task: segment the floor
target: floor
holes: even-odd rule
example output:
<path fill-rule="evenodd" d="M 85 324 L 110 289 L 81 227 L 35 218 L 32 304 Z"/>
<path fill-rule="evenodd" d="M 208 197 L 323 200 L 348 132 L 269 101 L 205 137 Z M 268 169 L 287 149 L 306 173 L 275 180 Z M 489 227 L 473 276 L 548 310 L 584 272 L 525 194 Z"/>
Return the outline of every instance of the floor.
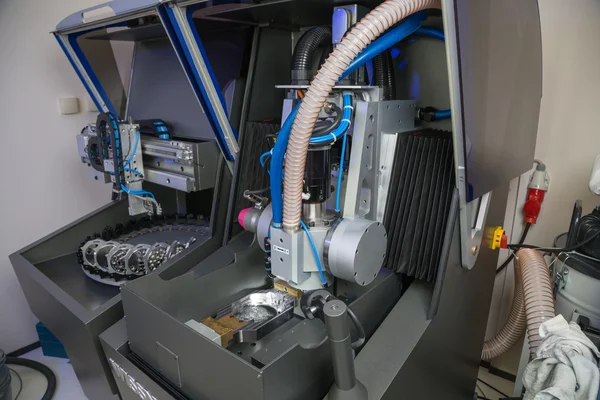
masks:
<path fill-rule="evenodd" d="M 480 368 L 479 375 L 479 379 L 483 380 L 509 396 L 505 396 L 501 395 L 497 392 L 478 381 L 480 396 L 494 400 L 506 397 L 511 397 L 514 389 L 514 383 L 510 381 L 491 374 L 485 368 Z M 524 334 L 515 345 L 506 352 L 493 360 L 492 363 L 494 367 L 507 372 L 513 375 L 517 375 L 517 373 L 523 347 Z"/>
<path fill-rule="evenodd" d="M 492 400 L 497 400 L 506 397 L 511 397 L 513 392 L 514 384 L 513 382 L 491 374 L 484 368 L 480 368 L 478 376 L 477 389 L 478 396 Z M 490 385 L 490 386 L 486 386 L 482 381 Z M 495 389 L 490 388 L 492 385 Z M 499 391 L 505 394 L 502 394 L 497 391 Z"/>
<path fill-rule="evenodd" d="M 51 368 L 57 377 L 57 388 L 54 398 L 56 400 L 87 400 L 76 377 L 72 367 L 68 360 L 64 359 L 44 356 L 40 347 L 38 348 L 22 356 L 22 357 L 38 361 Z M 23 383 L 22 390 L 17 400 L 36 400 L 40 399 L 46 389 L 47 385 L 46 380 L 42 374 L 28 368 L 15 365 L 10 365 L 11 368 L 20 375 Z M 11 371 L 13 400 L 21 387 L 18 377 Z"/>
<path fill-rule="evenodd" d="M 51 368 L 55 373 L 57 377 L 57 390 L 53 399 L 60 400 L 66 399 L 71 400 L 87 400 L 76 377 L 72 367 L 68 360 L 57 358 L 43 356 L 41 348 L 37 348 L 21 357 L 41 362 Z M 39 400 L 46 388 L 46 381 L 42 374 L 25 367 L 11 365 L 10 367 L 16 371 L 20 375 L 23 382 L 23 388 L 17 400 Z M 480 368 L 478 378 L 506 394 L 511 395 L 514 383 L 491 374 L 485 368 Z M 478 381 L 477 386 L 477 391 L 479 396 L 492 400 L 497 400 L 504 397 L 503 395 L 486 385 Z M 11 372 L 12 378 L 12 385 L 13 398 L 14 400 L 21 386 L 18 379 L 15 374 Z"/>

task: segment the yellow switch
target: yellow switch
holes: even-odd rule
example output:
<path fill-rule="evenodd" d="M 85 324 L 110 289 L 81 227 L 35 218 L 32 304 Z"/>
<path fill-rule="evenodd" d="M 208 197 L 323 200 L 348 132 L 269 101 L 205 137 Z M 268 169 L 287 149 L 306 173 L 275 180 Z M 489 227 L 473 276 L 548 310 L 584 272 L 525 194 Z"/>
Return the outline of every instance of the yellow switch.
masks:
<path fill-rule="evenodd" d="M 501 226 L 498 226 L 494 231 L 490 246 L 492 250 L 495 250 L 501 248 L 502 241 L 503 235 L 504 237 L 505 232 Z"/>

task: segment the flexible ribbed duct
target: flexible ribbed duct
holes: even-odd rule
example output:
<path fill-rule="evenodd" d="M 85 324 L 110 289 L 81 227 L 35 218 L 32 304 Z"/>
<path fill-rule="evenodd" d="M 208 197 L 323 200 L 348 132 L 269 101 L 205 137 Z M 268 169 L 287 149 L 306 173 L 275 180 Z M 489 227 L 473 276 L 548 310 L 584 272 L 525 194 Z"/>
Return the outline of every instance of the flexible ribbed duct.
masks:
<path fill-rule="evenodd" d="M 297 80 L 308 80 L 312 79 L 312 75 L 315 52 L 319 47 L 327 44 L 329 46 L 331 43 L 331 29 L 327 27 L 317 27 L 310 30 L 301 37 L 294 50 L 292 72 L 292 84 L 298 84 Z"/>
<path fill-rule="evenodd" d="M 386 51 L 373 58 L 373 80 L 374 86 L 377 86 L 383 89 L 382 99 L 385 100 L 395 99 L 395 83 L 393 65 L 393 61 L 389 51 Z"/>
<path fill-rule="evenodd" d="M 539 251 L 532 249 L 521 249 L 516 253 L 515 268 L 515 295 L 510 315 L 508 321 L 497 336 L 485 342 L 482 353 L 482 359 L 489 360 L 498 356 L 513 346 L 517 341 L 526 325 L 530 352 L 533 357 L 542 339 L 539 335 L 539 327 L 545 321 L 555 316 L 553 294 L 548 267 L 543 256 Z"/>
<path fill-rule="evenodd" d="M 373 10 L 352 28 L 331 54 L 312 82 L 305 96 L 293 125 L 286 153 L 286 171 L 284 179 L 283 220 L 283 227 L 291 231 L 298 229 L 301 215 L 303 180 L 309 141 L 319 113 L 333 87 L 356 56 L 375 39 L 392 26 L 407 16 L 424 9 L 440 7 L 440 0 L 387 0 Z"/>
<path fill-rule="evenodd" d="M 498 334 L 493 338 L 485 342 L 483 347 L 481 359 L 485 360 L 490 360 L 499 356 L 515 345 L 526 327 L 526 321 L 523 297 L 523 287 L 521 277 L 520 264 L 515 260 L 514 264 L 515 270 L 515 292 L 510 314 L 506 323 Z"/>
<path fill-rule="evenodd" d="M 539 251 L 531 249 L 523 249 L 515 253 L 521 266 L 521 271 L 527 323 L 527 332 L 529 343 L 530 354 L 534 355 L 537 348 L 543 339 L 539 335 L 539 328 L 542 323 L 554 317 L 555 315 L 553 293 L 548 267 L 543 256 Z"/>

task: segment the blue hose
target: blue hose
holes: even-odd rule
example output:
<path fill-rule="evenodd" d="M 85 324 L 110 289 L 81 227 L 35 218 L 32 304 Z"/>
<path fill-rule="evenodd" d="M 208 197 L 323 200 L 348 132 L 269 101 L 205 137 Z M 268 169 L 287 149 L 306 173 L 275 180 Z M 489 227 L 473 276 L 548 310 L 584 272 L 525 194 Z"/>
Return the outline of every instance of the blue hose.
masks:
<path fill-rule="evenodd" d="M 140 138 L 140 134 L 141 133 L 137 132 L 135 143 L 132 151 L 129 157 L 124 164 L 124 170 L 140 175 L 142 175 L 141 173 L 133 168 L 127 168 L 130 164 L 134 157 L 139 143 Z M 146 191 L 142 190 L 138 191 L 133 191 L 129 189 L 123 184 L 121 184 L 121 189 L 129 194 L 136 195 L 147 195 L 154 199 L 156 198 L 153 193 Z"/>
<path fill-rule="evenodd" d="M 121 184 L 121 189 L 128 194 L 136 195 L 140 195 L 143 196 L 143 195 L 147 195 L 153 199 L 155 199 L 155 196 L 150 192 L 142 190 L 138 191 L 134 191 L 129 189 L 123 184 Z"/>
<path fill-rule="evenodd" d="M 339 213 L 340 211 L 340 198 L 342 182 L 343 170 L 345 154 L 345 150 L 347 145 L 347 134 L 344 134 L 342 145 L 341 157 L 339 167 L 337 182 L 336 194 L 335 205 L 335 211 Z"/>
<path fill-rule="evenodd" d="M 451 117 L 451 110 L 437 110 L 439 111 L 435 111 L 435 120 L 439 120 L 452 118 Z"/>
<path fill-rule="evenodd" d="M 437 29 L 426 27 L 421 27 L 415 31 L 414 34 L 420 36 L 429 37 L 440 40 L 445 41 L 445 36 L 443 31 Z M 435 112 L 435 120 L 447 119 L 451 118 L 451 110 L 447 109 L 448 110 L 439 110 Z"/>
<path fill-rule="evenodd" d="M 130 156 L 129 157 L 125 162 L 123 166 L 126 167 L 130 164 L 134 157 L 139 143 L 140 138 L 140 134 L 141 133 L 137 132 L 135 143 L 132 151 Z"/>
<path fill-rule="evenodd" d="M 342 80 L 357 69 L 382 52 L 388 49 L 403 39 L 407 37 L 419 29 L 427 17 L 427 12 L 421 11 L 407 17 L 396 27 L 392 29 L 366 47 L 350 64 L 346 71 L 339 79 Z"/>
<path fill-rule="evenodd" d="M 283 125 L 277 137 L 277 140 L 273 149 L 270 168 L 270 177 L 273 217 L 273 222 L 275 226 L 279 226 L 282 222 L 283 215 L 282 186 L 281 179 L 276 179 L 282 175 L 276 171 L 283 171 L 283 161 L 293 122 L 300 107 L 301 103 L 300 101 L 289 115 Z M 352 111 L 351 104 L 352 94 L 344 94 L 344 102 L 343 119 L 339 126 L 329 135 L 311 138 L 310 143 L 314 144 L 327 143 L 333 141 L 333 135 L 337 139 L 344 134 L 344 145 L 346 138 L 345 134 L 351 125 Z M 261 165 L 264 165 L 263 157 L 269 153 L 265 153 L 261 158 Z"/>
<path fill-rule="evenodd" d="M 419 27 L 414 33 L 415 35 L 429 37 L 444 41 L 445 40 L 445 36 L 443 31 L 437 29 L 426 27 Z"/>
<path fill-rule="evenodd" d="M 343 118 L 338 127 L 332 132 L 330 134 L 314 137 L 310 139 L 309 143 L 314 144 L 321 144 L 333 142 L 338 140 L 341 136 L 345 134 L 351 124 L 352 112 L 352 103 L 351 105 L 352 98 L 352 94 L 344 94 L 343 101 Z"/>
<path fill-rule="evenodd" d="M 265 166 L 265 161 L 266 157 L 271 155 L 271 152 L 269 151 L 267 152 L 266 152 L 261 155 L 259 160 L 262 167 L 264 168 Z"/>
<path fill-rule="evenodd" d="M 342 181 L 344 164 L 345 152 L 347 145 L 347 128 L 344 132 L 342 146 L 341 155 L 339 168 L 337 182 L 335 204 L 335 211 L 340 213 L 340 200 Z M 344 94 L 344 119 L 346 119 L 346 110 L 350 110 L 349 111 L 351 117 L 352 112 L 351 103 L 351 95 Z"/>
<path fill-rule="evenodd" d="M 142 175 L 143 174 L 138 171 L 134 169 L 130 168 L 126 168 L 128 167 L 124 168 L 124 171 L 132 172 L 132 173 L 142 176 Z"/>
<path fill-rule="evenodd" d="M 318 270 L 321 280 L 322 285 L 325 286 L 327 285 L 327 281 L 325 278 L 317 249 L 311 234 L 308 228 L 302 219 L 300 222 L 301 226 L 306 233 L 310 243 L 317 266 Z"/>
<path fill-rule="evenodd" d="M 281 226 L 283 215 L 283 208 L 281 171 L 283 170 L 283 162 L 292 126 L 301 104 L 301 102 L 299 102 L 289 115 L 283 125 L 277 137 L 277 140 L 273 149 L 273 153 L 270 166 L 270 181 L 272 202 L 273 218 L 273 224 L 276 226 Z"/>

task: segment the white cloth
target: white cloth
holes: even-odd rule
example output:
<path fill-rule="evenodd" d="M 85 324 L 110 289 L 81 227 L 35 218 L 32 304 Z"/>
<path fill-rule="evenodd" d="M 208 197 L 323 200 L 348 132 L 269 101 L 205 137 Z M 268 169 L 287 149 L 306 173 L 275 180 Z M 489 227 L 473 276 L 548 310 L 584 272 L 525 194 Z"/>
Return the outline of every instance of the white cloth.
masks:
<path fill-rule="evenodd" d="M 536 351 L 536 358 L 526 366 L 523 378 L 524 385 L 527 390 L 523 400 L 597 400 L 600 379 L 600 375 L 597 360 L 600 355 L 596 347 L 574 322 L 568 323 L 562 316 L 558 315 L 542 324 L 539 329 L 540 336 L 544 339 Z"/>
<path fill-rule="evenodd" d="M 598 155 L 595 159 L 592 170 L 589 182 L 589 188 L 591 192 L 597 195 L 600 195 L 600 155 Z"/>

